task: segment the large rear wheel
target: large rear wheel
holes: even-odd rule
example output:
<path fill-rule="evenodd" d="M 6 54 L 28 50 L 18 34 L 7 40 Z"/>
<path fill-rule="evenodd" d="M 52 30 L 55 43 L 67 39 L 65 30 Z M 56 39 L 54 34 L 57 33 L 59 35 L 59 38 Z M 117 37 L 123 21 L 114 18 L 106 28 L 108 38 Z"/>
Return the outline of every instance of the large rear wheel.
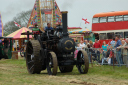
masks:
<path fill-rule="evenodd" d="M 26 54 L 26 63 L 28 72 L 31 74 L 37 73 L 38 74 L 41 72 L 42 68 L 42 63 L 40 59 L 40 51 L 41 47 L 39 41 L 35 40 L 32 40 L 27 43 Z"/>
<path fill-rule="evenodd" d="M 47 58 L 46 64 L 47 68 L 47 71 L 49 75 L 56 75 L 57 74 L 58 66 L 57 58 L 55 53 L 53 52 L 49 52 Z"/>
<path fill-rule="evenodd" d="M 76 65 L 78 69 L 78 71 L 82 74 L 86 74 L 88 72 L 89 66 L 89 62 L 87 52 L 83 50 L 81 50 L 78 52 L 77 59 L 77 65 Z"/>

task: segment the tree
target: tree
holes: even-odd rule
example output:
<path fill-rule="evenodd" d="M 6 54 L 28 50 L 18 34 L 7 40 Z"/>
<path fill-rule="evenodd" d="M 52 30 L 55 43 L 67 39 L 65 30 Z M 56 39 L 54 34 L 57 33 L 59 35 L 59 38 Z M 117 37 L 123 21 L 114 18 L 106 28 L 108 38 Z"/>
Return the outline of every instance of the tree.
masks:
<path fill-rule="evenodd" d="M 7 22 L 4 26 L 4 36 L 6 36 L 19 29 L 19 27 L 16 27 L 14 23 L 14 21 L 11 21 Z"/>
<path fill-rule="evenodd" d="M 28 22 L 31 14 L 32 10 L 28 10 L 30 11 L 25 11 L 27 12 L 24 11 L 16 15 L 16 17 L 14 17 L 12 21 L 7 22 L 4 26 L 4 36 L 6 36 L 19 29 L 21 29 L 19 27 L 15 26 L 14 21 L 18 23 L 20 25 L 22 26 L 20 27 L 27 27 Z"/>

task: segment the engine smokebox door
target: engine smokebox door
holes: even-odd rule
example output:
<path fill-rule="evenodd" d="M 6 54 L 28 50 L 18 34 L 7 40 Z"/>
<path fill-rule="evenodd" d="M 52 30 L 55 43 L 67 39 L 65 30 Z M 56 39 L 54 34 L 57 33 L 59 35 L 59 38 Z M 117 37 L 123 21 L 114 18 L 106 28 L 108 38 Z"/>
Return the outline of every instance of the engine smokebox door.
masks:
<path fill-rule="evenodd" d="M 75 43 L 73 39 L 69 38 L 64 38 L 62 39 L 61 39 L 58 45 L 58 47 L 59 51 L 64 52 L 62 51 L 67 52 L 74 52 L 75 50 Z"/>

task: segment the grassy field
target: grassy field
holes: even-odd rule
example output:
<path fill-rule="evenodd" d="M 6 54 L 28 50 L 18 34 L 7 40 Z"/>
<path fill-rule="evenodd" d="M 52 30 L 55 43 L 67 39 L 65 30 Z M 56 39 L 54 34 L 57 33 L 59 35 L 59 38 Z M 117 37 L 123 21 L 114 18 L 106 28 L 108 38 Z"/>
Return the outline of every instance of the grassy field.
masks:
<path fill-rule="evenodd" d="M 59 69 L 58 72 L 59 73 L 55 76 L 50 76 L 48 75 L 46 69 L 44 72 L 43 70 L 41 74 L 32 74 L 34 75 L 28 74 L 26 67 L 25 60 L 21 59 L 18 60 L 1 60 L 0 63 L 0 85 L 128 85 L 128 68 L 124 67 L 115 67 L 115 69 L 114 70 L 112 66 L 95 66 L 95 65 L 92 67 L 90 66 L 88 74 L 79 74 L 79 73 L 76 67 L 74 65 L 74 69 L 73 72 L 69 73 L 60 73 Z"/>

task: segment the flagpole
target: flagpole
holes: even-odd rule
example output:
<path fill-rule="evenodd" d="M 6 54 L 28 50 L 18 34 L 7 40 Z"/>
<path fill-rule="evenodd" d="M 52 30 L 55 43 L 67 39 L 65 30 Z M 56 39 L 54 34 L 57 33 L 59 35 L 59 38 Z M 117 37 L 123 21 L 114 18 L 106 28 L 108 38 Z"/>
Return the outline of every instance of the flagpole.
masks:
<path fill-rule="evenodd" d="M 81 20 L 79 28 L 80 26 L 81 28 L 81 25 L 82 21 Z"/>

